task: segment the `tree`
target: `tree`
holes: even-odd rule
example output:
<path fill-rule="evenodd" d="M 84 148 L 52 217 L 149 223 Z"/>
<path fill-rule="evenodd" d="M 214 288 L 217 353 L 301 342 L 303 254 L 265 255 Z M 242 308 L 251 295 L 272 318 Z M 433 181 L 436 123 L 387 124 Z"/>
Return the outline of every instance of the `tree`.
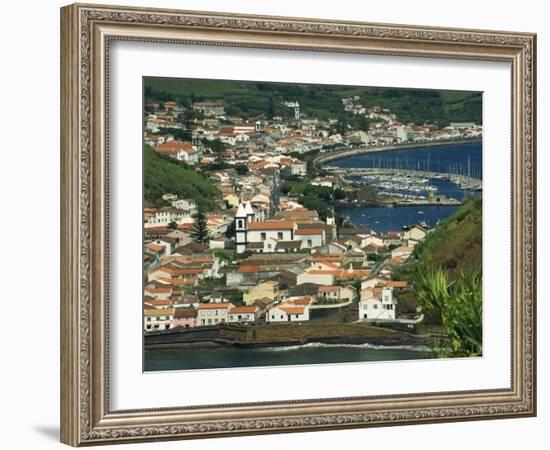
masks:
<path fill-rule="evenodd" d="M 337 188 L 334 192 L 334 199 L 337 200 L 342 200 L 346 198 L 346 192 L 341 189 Z"/>
<path fill-rule="evenodd" d="M 190 235 L 194 242 L 202 244 L 207 244 L 209 240 L 209 231 L 207 227 L 207 219 L 204 213 L 200 208 L 192 217 L 194 221 L 193 225 L 190 231 Z"/>
<path fill-rule="evenodd" d="M 210 147 L 212 151 L 216 154 L 216 161 L 218 164 L 223 163 L 223 153 L 226 149 L 226 145 L 219 139 L 215 139 L 209 143 Z"/>
<path fill-rule="evenodd" d="M 226 230 L 225 235 L 227 238 L 231 238 L 235 237 L 236 233 L 236 221 L 232 221 Z"/>
<path fill-rule="evenodd" d="M 176 230 L 178 226 L 176 222 L 174 221 L 173 221 L 168 224 L 168 228 L 172 230 Z"/>
<path fill-rule="evenodd" d="M 238 175 L 246 175 L 249 171 L 248 167 L 246 165 L 242 164 L 238 164 L 238 165 L 233 166 Z"/>

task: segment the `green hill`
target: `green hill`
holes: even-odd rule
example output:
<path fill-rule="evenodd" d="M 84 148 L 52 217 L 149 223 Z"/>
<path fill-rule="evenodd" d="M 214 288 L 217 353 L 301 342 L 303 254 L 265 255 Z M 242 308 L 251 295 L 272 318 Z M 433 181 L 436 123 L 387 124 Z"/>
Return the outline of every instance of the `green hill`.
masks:
<path fill-rule="evenodd" d="M 441 223 L 433 232 L 429 233 L 424 241 L 416 247 L 415 252 L 418 266 L 432 268 L 442 267 L 451 278 L 456 278 L 462 272 L 466 274 L 481 268 L 482 260 L 482 199 L 470 199 L 461 208 Z"/>
<path fill-rule="evenodd" d="M 414 290 L 399 295 L 398 314 L 414 313 L 420 304 L 423 308 L 425 316 L 423 327 L 442 327 L 449 335 L 454 331 L 448 322 L 448 308 L 455 307 L 454 312 L 460 316 L 469 311 L 480 314 L 482 306 L 482 203 L 481 199 L 470 199 L 461 208 L 445 220 L 432 232 L 427 235 L 424 241 L 416 246 L 415 251 L 416 260 L 400 268 L 394 274 L 395 278 L 409 281 L 415 286 Z M 481 333 L 477 318 L 462 318 L 456 323 L 463 324 L 475 324 L 474 328 Z M 471 302 L 476 308 L 465 308 L 463 304 L 458 305 L 458 301 Z"/>
<path fill-rule="evenodd" d="M 342 120 L 347 116 L 347 122 L 353 122 L 356 118 L 344 112 L 341 97 L 360 96 L 362 104 L 369 106 L 378 105 L 384 108 L 388 108 L 403 122 L 412 122 L 420 124 L 426 121 L 445 126 L 450 122 L 470 121 L 482 124 L 482 97 L 481 92 L 415 89 L 308 84 L 276 83 L 224 80 L 158 78 L 144 78 L 145 100 L 172 100 L 179 101 L 187 106 L 196 100 L 215 99 L 225 102 L 227 114 L 249 117 L 280 115 L 292 118 L 293 110 L 282 105 L 284 100 L 299 101 L 302 113 L 314 117 L 324 119 L 337 117 Z"/>
<path fill-rule="evenodd" d="M 191 198 L 200 206 L 207 210 L 217 209 L 217 201 L 221 196 L 220 192 L 201 174 L 186 166 L 186 164 L 166 156 L 160 155 L 146 145 L 144 151 L 144 199 L 146 205 L 159 205 L 163 204 L 162 195 L 168 193 L 177 194 L 179 198 Z"/>

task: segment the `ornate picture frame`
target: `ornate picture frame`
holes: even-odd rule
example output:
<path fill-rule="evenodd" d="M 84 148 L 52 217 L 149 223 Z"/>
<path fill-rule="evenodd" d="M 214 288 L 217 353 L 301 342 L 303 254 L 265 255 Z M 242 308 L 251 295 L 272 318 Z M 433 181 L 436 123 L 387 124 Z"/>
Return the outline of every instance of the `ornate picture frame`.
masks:
<path fill-rule="evenodd" d="M 61 294 L 61 441 L 74 446 L 129 442 L 334 429 L 534 416 L 536 412 L 536 210 L 536 110 L 536 35 L 527 33 L 437 28 L 233 14 L 74 4 L 61 10 Z M 306 400 L 173 408 L 113 411 L 109 405 L 108 255 L 109 162 L 108 143 L 108 69 L 110 44 L 117 40 L 294 50 L 488 61 L 503 61 L 511 64 L 512 132 L 512 217 L 511 386 L 507 389 Z"/>

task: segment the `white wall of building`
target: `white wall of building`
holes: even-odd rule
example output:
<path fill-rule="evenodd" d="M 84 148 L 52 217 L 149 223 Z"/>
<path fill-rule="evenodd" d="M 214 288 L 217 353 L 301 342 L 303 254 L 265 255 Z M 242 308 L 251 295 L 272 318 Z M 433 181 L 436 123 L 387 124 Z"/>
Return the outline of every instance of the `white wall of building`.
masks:
<path fill-rule="evenodd" d="M 247 234 L 247 238 L 248 242 L 262 242 L 269 239 L 274 239 L 282 241 L 288 241 L 292 240 L 292 230 L 249 230 Z"/>
<path fill-rule="evenodd" d="M 303 249 L 313 248 L 317 247 L 321 247 L 324 243 L 323 235 L 317 234 L 313 235 L 295 235 L 294 240 L 298 240 L 302 242 L 301 247 Z"/>
<path fill-rule="evenodd" d="M 198 325 L 202 326 L 213 325 L 223 322 L 227 322 L 229 317 L 228 308 L 210 309 L 202 309 L 198 308 L 197 321 Z"/>
<path fill-rule="evenodd" d="M 391 288 L 384 288 L 379 299 L 377 296 L 363 299 L 359 301 L 359 320 L 394 320 L 396 317 L 396 302 L 394 301 Z"/>
<path fill-rule="evenodd" d="M 297 284 L 312 283 L 322 285 L 333 285 L 335 281 L 335 276 L 331 274 L 312 274 L 308 272 L 303 272 L 297 276 Z"/>
<path fill-rule="evenodd" d="M 267 322 L 273 323 L 280 322 L 296 322 L 305 321 L 309 320 L 309 309 L 307 306 L 303 308 L 303 312 L 298 314 L 292 313 L 288 313 L 278 307 L 275 307 L 268 310 L 266 317 Z"/>

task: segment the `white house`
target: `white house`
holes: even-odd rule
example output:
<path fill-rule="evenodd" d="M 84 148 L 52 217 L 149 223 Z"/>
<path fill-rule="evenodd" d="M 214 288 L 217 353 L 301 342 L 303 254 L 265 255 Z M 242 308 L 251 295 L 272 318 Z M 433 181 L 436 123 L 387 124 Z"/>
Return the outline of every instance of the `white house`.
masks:
<path fill-rule="evenodd" d="M 166 225 L 172 222 L 178 222 L 187 217 L 189 217 L 189 213 L 183 210 L 170 207 L 165 207 L 158 210 L 148 219 L 147 223 L 151 225 Z"/>
<path fill-rule="evenodd" d="M 150 309 L 144 309 L 144 331 L 155 331 L 166 330 L 170 329 L 170 325 L 172 320 L 174 316 L 174 308 L 167 308 L 157 309 L 154 308 Z"/>
<path fill-rule="evenodd" d="M 372 294 L 364 296 L 365 291 L 362 292 L 362 298 L 359 302 L 359 307 L 358 312 L 359 316 L 359 320 L 375 321 L 378 320 L 395 320 L 396 316 L 396 302 L 393 298 L 392 291 L 394 290 L 390 287 L 383 287 L 378 293 L 376 289 L 370 290 Z"/>
<path fill-rule="evenodd" d="M 307 297 L 301 297 L 299 298 L 289 299 L 269 309 L 266 315 L 266 321 L 271 323 L 284 322 L 297 322 L 309 320 L 309 306 L 311 302 L 311 298 Z"/>
<path fill-rule="evenodd" d="M 301 249 L 309 249 L 323 246 L 325 242 L 325 229 L 301 228 L 294 231 L 294 240 L 298 240 L 301 241 Z"/>
<path fill-rule="evenodd" d="M 235 306 L 229 310 L 228 321 L 231 323 L 244 323 L 255 322 L 259 318 L 259 314 L 260 310 L 258 306 Z"/>
<path fill-rule="evenodd" d="M 427 230 L 423 227 L 419 225 L 414 225 L 414 226 L 410 228 L 405 232 L 404 237 L 404 238 L 408 240 L 412 240 L 420 242 L 424 239 L 427 233 Z"/>
<path fill-rule="evenodd" d="M 293 163 L 289 165 L 290 174 L 292 175 L 305 176 L 307 173 L 307 162 L 303 162 L 299 161 L 301 162 L 293 162 Z"/>
<path fill-rule="evenodd" d="M 385 246 L 384 240 L 379 237 L 374 235 L 370 235 L 365 237 L 364 237 L 361 242 L 361 248 L 371 245 L 375 247 L 377 247 L 381 248 Z"/>
<path fill-rule="evenodd" d="M 314 268 L 310 267 L 303 272 L 297 276 L 297 284 L 311 283 L 320 285 L 324 285 L 328 286 L 334 284 L 337 276 L 340 274 L 341 270 L 321 270 Z"/>
<path fill-rule="evenodd" d="M 381 278 L 375 277 L 376 278 L 371 278 L 361 282 L 361 289 L 362 291 L 369 288 L 373 288 L 386 282 L 385 281 L 385 280 Z"/>
<path fill-rule="evenodd" d="M 402 247 L 398 247 L 393 250 L 392 249 L 391 255 L 392 259 L 394 258 L 401 257 L 406 258 L 410 257 L 414 250 L 414 248 L 410 247 L 400 246 Z"/>
<path fill-rule="evenodd" d="M 321 285 L 318 289 L 318 299 L 328 300 L 336 302 L 342 302 L 354 300 L 356 291 L 353 286 L 329 286 Z"/>
<path fill-rule="evenodd" d="M 188 199 L 174 199 L 171 203 L 172 206 L 177 209 L 182 210 L 188 213 L 188 214 L 192 214 L 196 212 L 197 208 L 196 202 L 194 200 Z"/>
<path fill-rule="evenodd" d="M 229 311 L 235 306 L 229 302 L 224 302 L 222 303 L 205 303 L 199 304 L 197 312 L 197 324 L 201 326 L 214 325 L 225 322 L 229 322 Z"/>

